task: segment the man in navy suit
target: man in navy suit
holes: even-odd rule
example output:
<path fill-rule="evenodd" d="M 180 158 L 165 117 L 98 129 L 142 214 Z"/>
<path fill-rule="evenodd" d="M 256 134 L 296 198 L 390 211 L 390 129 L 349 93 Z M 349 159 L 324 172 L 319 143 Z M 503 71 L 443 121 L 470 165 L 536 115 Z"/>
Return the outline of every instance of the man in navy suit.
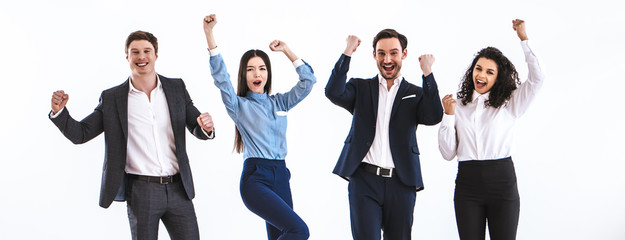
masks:
<path fill-rule="evenodd" d="M 52 110 L 49 115 L 52 121 L 70 141 L 76 144 L 82 144 L 105 132 L 105 155 L 100 196 L 100 206 L 107 209 L 113 201 L 126 201 L 131 231 L 133 239 L 157 239 L 159 222 L 162 220 L 172 239 L 199 239 L 198 225 L 192 200 L 195 194 L 185 141 L 185 126 L 196 137 L 204 140 L 214 138 L 212 117 L 207 113 L 201 114 L 194 105 L 181 79 L 171 79 L 157 74 L 154 66 L 159 53 L 157 39 L 149 32 L 137 31 L 130 34 L 126 41 L 126 58 L 130 64 L 131 76 L 122 84 L 102 92 L 99 104 L 92 113 L 80 121 L 73 120 L 65 106 L 69 98 L 68 94 L 61 90 L 54 92 L 51 101 Z"/>
<path fill-rule="evenodd" d="M 334 173 L 348 180 L 351 225 L 353 238 L 357 240 L 379 240 L 383 230 L 385 239 L 410 239 L 416 195 L 423 187 L 416 136 L 417 124 L 434 125 L 442 120 L 443 111 L 436 83 L 430 70 L 435 58 L 431 55 L 423 55 L 419 57 L 420 65 L 423 72 L 423 87 L 418 87 L 405 81 L 400 73 L 402 62 L 407 56 L 407 37 L 391 29 L 385 29 L 377 34 L 373 42 L 373 56 L 377 63 L 379 74 L 371 79 L 352 78 L 346 84 L 346 78 L 352 54 L 362 42 L 355 36 L 348 36 L 347 47 L 334 67 L 325 90 L 326 96 L 335 104 L 349 111 L 353 116 L 352 125 L 335 168 Z"/>

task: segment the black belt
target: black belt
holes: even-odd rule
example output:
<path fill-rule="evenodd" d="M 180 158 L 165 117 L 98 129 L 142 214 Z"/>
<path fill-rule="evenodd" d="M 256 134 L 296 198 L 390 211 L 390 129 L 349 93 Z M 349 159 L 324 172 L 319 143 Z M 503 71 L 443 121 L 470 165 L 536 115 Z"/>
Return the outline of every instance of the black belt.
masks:
<path fill-rule="evenodd" d="M 360 166 L 362 168 L 366 171 L 373 174 L 383 177 L 391 178 L 393 175 L 393 168 L 389 168 L 389 169 L 376 166 L 368 163 L 362 162 Z"/>
<path fill-rule="evenodd" d="M 169 176 L 162 176 L 158 177 L 154 176 L 146 176 L 140 175 L 128 174 L 128 177 L 132 179 L 150 182 L 153 182 L 161 184 L 167 184 L 175 182 L 180 180 L 180 174 L 177 174 Z"/>

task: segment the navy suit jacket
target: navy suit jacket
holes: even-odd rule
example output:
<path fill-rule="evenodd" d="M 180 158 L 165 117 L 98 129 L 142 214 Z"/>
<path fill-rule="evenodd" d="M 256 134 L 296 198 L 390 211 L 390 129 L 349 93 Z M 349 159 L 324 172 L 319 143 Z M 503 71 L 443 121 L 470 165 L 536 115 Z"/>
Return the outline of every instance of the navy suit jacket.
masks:
<path fill-rule="evenodd" d="M 73 119 L 66 108 L 55 118 L 51 118 L 52 121 L 69 140 L 75 144 L 82 144 L 94 138 L 104 132 L 105 140 L 105 156 L 101 184 L 99 205 L 107 209 L 114 200 L 125 201 L 125 193 L 126 175 L 125 170 L 127 149 L 128 127 L 128 105 L 129 79 L 120 85 L 103 91 L 100 97 L 99 104 L 92 113 L 79 122 Z M 175 142 L 177 160 L 179 165 L 179 172 L 188 198 L 193 199 L 195 194 L 188 156 L 186 151 L 185 134 L 185 125 L 193 135 L 200 139 L 208 139 L 195 119 L 201 114 L 193 104 L 182 79 L 170 79 L 159 75 L 160 80 L 167 100 Z"/>
<path fill-rule="evenodd" d="M 436 83 L 432 73 L 423 78 L 423 88 L 413 85 L 402 79 L 392 107 L 389 128 L 389 141 L 395 167 L 394 172 L 405 185 L 415 187 L 416 191 L 422 190 L 424 185 L 422 180 L 419 153 L 416 137 L 417 124 L 434 125 L 441 121 L 443 114 L 443 110 Z M 343 54 L 335 65 L 325 90 L 326 96 L 335 104 L 349 111 L 353 116 L 351 128 L 333 173 L 349 180 L 350 176 L 355 172 L 371 147 L 375 136 L 378 106 L 379 84 L 378 77 L 367 79 L 352 78 L 346 84 L 346 76 L 351 58 Z"/>

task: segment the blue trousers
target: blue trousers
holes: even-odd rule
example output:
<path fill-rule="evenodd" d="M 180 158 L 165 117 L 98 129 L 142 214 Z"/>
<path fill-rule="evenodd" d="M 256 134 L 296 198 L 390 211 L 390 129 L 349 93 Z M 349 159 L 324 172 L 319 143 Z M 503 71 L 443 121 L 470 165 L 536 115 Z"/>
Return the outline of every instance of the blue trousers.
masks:
<path fill-rule="evenodd" d="M 497 240 L 515 240 L 519 217 L 520 203 L 514 166 L 511 157 L 497 160 L 473 161 L 463 161 L 459 162 L 454 201 L 457 225 L 461 240 L 485 240 L 486 223 L 488 223 L 490 239 Z"/>
<path fill-rule="evenodd" d="M 248 209 L 265 220 L 267 229 L 267 235 L 269 240 L 304 240 L 309 238 L 309 231 L 307 226 L 303 220 L 293 211 L 293 205 L 289 181 L 290 179 L 290 173 L 285 164 L 285 160 L 274 160 L 254 158 L 250 158 L 245 161 L 241 178 L 240 187 L 241 198 Z"/>
<path fill-rule="evenodd" d="M 416 197 L 416 188 L 404 185 L 396 175 L 390 178 L 382 177 L 365 171 L 360 166 L 350 178 L 348 188 L 349 193 L 350 213 L 353 240 L 380 240 L 383 231 L 384 240 L 406 240 L 411 239 L 411 232 L 413 221 L 413 215 Z"/>

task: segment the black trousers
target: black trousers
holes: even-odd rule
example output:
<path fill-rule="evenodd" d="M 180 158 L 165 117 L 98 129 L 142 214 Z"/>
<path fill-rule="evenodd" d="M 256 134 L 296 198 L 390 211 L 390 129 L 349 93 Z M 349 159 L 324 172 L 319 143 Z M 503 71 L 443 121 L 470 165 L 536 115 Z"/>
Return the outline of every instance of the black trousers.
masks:
<path fill-rule="evenodd" d="M 503 159 L 479 161 L 459 161 L 454 200 L 456 218 L 460 240 L 484 240 L 486 224 L 487 222 L 491 240 L 506 240 L 515 239 L 516 235 L 519 216 L 520 202 L 517 186 L 516 176 L 512 159 L 508 157 Z"/>

